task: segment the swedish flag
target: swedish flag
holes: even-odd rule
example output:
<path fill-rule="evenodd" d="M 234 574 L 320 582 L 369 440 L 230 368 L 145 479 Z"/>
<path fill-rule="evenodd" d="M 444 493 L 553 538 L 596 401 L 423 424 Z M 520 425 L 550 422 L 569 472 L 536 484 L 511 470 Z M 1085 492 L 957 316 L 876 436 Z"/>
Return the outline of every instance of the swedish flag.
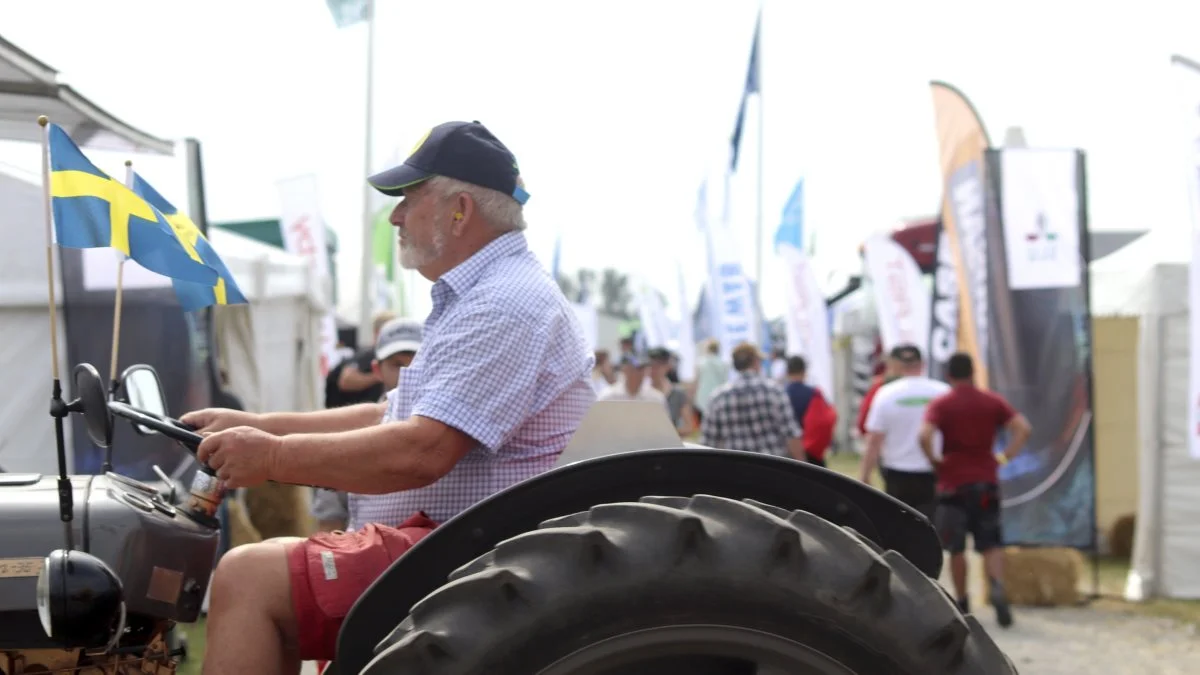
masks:
<path fill-rule="evenodd" d="M 190 256 L 217 271 L 218 278 L 215 283 L 205 284 L 174 280 L 174 288 L 184 311 L 192 311 L 213 305 L 244 304 L 248 302 L 240 290 L 228 269 L 197 226 L 183 213 L 163 197 L 147 182 L 135 172 L 133 176 L 132 187 L 134 193 L 144 199 L 163 215 Z"/>
<path fill-rule="evenodd" d="M 147 269 L 170 278 L 209 285 L 216 283 L 218 272 L 189 254 L 162 213 L 121 183 L 114 180 L 90 162 L 62 128 L 50 123 L 47 130 L 50 160 L 50 193 L 58 245 L 70 248 L 90 248 L 111 247 L 120 251 Z"/>

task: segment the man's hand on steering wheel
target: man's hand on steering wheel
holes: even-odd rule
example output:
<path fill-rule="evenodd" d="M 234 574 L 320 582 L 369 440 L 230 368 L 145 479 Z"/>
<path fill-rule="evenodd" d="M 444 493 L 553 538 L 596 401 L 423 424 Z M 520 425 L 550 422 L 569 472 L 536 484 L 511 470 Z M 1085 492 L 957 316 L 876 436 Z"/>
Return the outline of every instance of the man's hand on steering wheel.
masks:
<path fill-rule="evenodd" d="M 249 426 L 237 426 L 207 435 L 200 444 L 197 453 L 197 458 L 214 470 L 227 488 L 253 487 L 268 481 L 282 448 L 282 438 Z"/>
<path fill-rule="evenodd" d="M 197 432 L 203 435 L 237 427 L 257 427 L 258 416 L 254 413 L 224 408 L 207 408 L 187 413 L 180 418 L 182 422 L 196 428 Z"/>

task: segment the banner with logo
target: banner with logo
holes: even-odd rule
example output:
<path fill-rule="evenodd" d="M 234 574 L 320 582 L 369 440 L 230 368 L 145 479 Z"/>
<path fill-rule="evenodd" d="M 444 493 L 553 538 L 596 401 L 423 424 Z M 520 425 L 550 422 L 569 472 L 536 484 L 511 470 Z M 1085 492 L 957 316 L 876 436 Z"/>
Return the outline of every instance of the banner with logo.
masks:
<path fill-rule="evenodd" d="M 889 351 L 899 344 L 911 344 L 923 348 L 930 333 L 931 294 L 921 277 L 920 270 L 911 255 L 893 239 L 885 234 L 879 234 L 867 239 L 864 248 L 866 271 L 872 287 L 878 315 L 883 349 Z"/>
<path fill-rule="evenodd" d="M 957 351 L 958 345 L 959 305 L 957 272 L 953 253 L 950 246 L 945 228 L 939 222 L 935 258 L 935 267 L 930 298 L 930 327 L 928 349 L 928 368 L 930 377 L 941 380 L 946 380 L 949 359 Z"/>
<path fill-rule="evenodd" d="M 1191 210 L 1192 253 L 1189 268 L 1189 307 L 1195 308 L 1200 307 L 1200 63 L 1177 55 L 1171 58 L 1176 77 L 1177 91 L 1181 100 L 1183 116 L 1182 125 L 1185 165 Z M 1190 369 L 1189 452 L 1191 457 L 1200 459 L 1200 311 L 1191 311 L 1190 316 Z"/>
<path fill-rule="evenodd" d="M 1096 545 L 1095 523 L 1094 412 L 1092 398 L 1092 340 L 1084 243 L 1087 239 L 1086 209 L 1082 197 L 1085 183 L 1083 154 L 1075 150 L 1006 149 L 987 152 L 989 187 L 987 240 L 990 337 L 987 341 L 990 387 L 1029 419 L 1034 430 L 1023 452 L 1000 471 L 1005 541 L 1012 544 L 1059 545 L 1090 549 Z M 998 452 L 1007 440 L 1002 437 L 997 440 Z"/>
<path fill-rule="evenodd" d="M 279 181 L 282 210 L 280 222 L 285 250 L 309 261 L 323 289 L 330 289 L 330 280 L 325 233 L 325 224 L 321 216 L 317 199 L 318 191 L 316 175 L 309 174 Z M 325 291 L 323 298 L 329 308 L 321 324 L 320 375 L 323 381 L 333 363 L 338 362 L 336 322 L 329 293 Z M 317 390 L 322 390 L 323 384 Z"/>
<path fill-rule="evenodd" d="M 958 349 L 969 353 L 975 362 L 978 384 L 986 389 L 988 385 L 988 282 L 987 245 L 985 235 L 984 183 L 985 179 L 984 152 L 991 145 L 985 129 L 976 111 L 963 94 L 949 84 L 935 81 L 931 83 L 943 181 L 942 226 L 946 239 L 949 250 L 957 283 L 958 311 L 956 345 Z"/>
<path fill-rule="evenodd" d="M 802 355 L 807 363 L 806 381 L 811 385 L 818 388 L 831 404 L 836 399 L 833 378 L 833 362 L 827 306 L 816 275 L 811 265 L 810 258 L 797 248 L 789 244 L 782 244 L 777 248 L 786 270 L 785 294 L 787 301 L 787 312 L 785 318 L 788 355 Z"/>
<path fill-rule="evenodd" d="M 697 202 L 696 220 L 705 234 L 708 265 L 708 295 L 710 299 L 710 325 L 713 336 L 720 342 L 722 358 L 729 359 L 734 347 L 741 342 L 757 343 L 757 313 L 754 303 L 753 287 L 743 272 L 736 233 L 730 224 L 729 174 L 726 170 L 721 183 L 722 190 L 712 199 L 712 185 L 706 181 L 702 186 Z"/>

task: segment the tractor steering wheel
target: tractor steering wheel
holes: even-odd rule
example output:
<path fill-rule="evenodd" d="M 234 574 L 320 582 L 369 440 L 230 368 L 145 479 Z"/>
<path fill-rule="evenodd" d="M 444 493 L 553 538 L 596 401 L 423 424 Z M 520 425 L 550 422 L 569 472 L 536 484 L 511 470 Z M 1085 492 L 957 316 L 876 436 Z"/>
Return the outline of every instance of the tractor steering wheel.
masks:
<path fill-rule="evenodd" d="M 195 432 L 193 427 L 173 418 L 159 415 L 155 413 L 131 406 L 121 401 L 108 401 L 108 408 L 113 413 L 137 424 L 154 430 L 173 440 L 180 442 L 194 454 L 203 440 L 203 436 Z"/>

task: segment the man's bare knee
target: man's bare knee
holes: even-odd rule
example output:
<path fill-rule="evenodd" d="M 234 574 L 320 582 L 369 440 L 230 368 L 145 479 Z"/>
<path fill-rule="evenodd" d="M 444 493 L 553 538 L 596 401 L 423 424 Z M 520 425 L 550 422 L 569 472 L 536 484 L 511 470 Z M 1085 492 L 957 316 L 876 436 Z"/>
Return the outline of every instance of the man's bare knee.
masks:
<path fill-rule="evenodd" d="M 296 538 L 278 538 L 232 548 L 222 556 L 214 572 L 212 583 L 212 603 L 218 611 L 228 603 L 255 603 L 273 618 L 281 621 L 294 620 L 291 602 L 290 583 L 285 544 Z"/>

